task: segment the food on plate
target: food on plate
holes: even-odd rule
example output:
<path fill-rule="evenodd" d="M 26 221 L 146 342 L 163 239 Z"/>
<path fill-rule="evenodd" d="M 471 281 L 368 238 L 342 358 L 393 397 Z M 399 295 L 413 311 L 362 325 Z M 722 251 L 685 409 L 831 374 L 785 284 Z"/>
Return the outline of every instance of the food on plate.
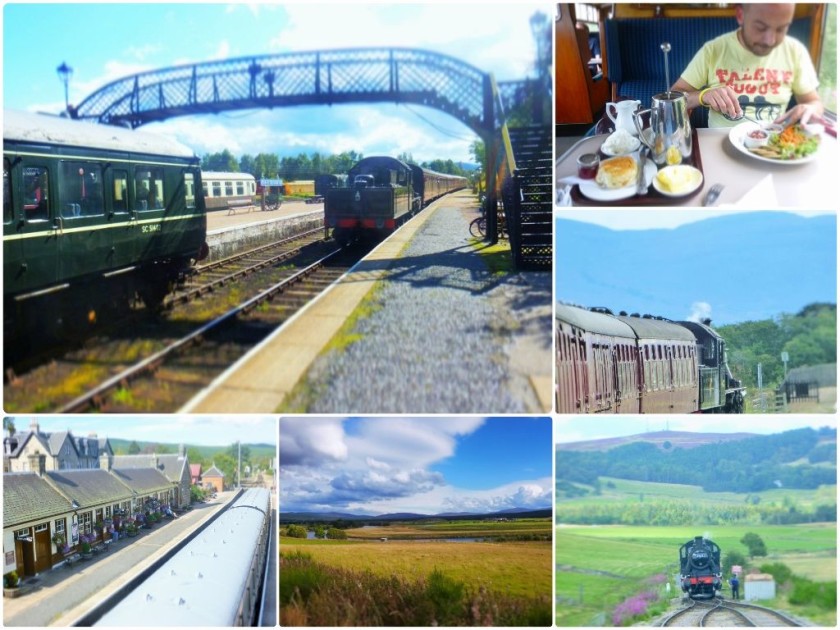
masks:
<path fill-rule="evenodd" d="M 656 182 L 662 191 L 671 194 L 676 195 L 690 192 L 698 186 L 701 180 L 702 176 L 699 170 L 687 165 L 673 165 L 662 168 L 656 175 Z"/>
<path fill-rule="evenodd" d="M 767 131 L 760 129 L 755 129 L 746 135 L 744 139 L 744 145 L 749 149 L 765 146 L 769 142 L 770 135 Z"/>
<path fill-rule="evenodd" d="M 599 186 L 612 189 L 619 188 L 635 184 L 638 171 L 638 165 L 636 160 L 630 156 L 620 156 L 601 161 L 595 181 Z"/>
<path fill-rule="evenodd" d="M 608 137 L 602 145 L 602 150 L 607 154 L 619 156 L 620 155 L 625 155 L 634 151 L 640 146 L 640 140 L 624 129 L 618 129 Z"/>
<path fill-rule="evenodd" d="M 790 160 L 804 158 L 816 152 L 820 142 L 820 136 L 809 134 L 800 123 L 786 127 L 779 132 L 769 134 L 769 138 L 764 145 L 750 146 L 751 135 L 749 133 L 744 139 L 745 147 L 755 154 L 769 159 Z"/>

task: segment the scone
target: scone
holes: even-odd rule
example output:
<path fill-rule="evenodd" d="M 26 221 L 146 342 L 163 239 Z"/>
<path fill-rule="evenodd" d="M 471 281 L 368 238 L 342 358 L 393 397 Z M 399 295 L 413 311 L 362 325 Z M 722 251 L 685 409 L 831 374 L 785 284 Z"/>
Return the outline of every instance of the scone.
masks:
<path fill-rule="evenodd" d="M 634 157 L 628 156 L 620 156 L 601 161 L 597 175 L 595 180 L 598 185 L 605 188 L 622 188 L 636 183 L 638 168 L 638 164 Z"/>

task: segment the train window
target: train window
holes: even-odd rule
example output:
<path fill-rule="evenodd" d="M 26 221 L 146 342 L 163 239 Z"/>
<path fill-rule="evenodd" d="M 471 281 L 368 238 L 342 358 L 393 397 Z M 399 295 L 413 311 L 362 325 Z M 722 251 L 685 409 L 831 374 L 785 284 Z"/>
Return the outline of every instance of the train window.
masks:
<path fill-rule="evenodd" d="M 96 216 L 104 214 L 104 200 L 101 168 L 100 164 L 74 161 L 62 161 L 60 164 L 59 197 L 61 204 L 61 216 L 66 219 L 71 219 L 86 216 Z"/>
<path fill-rule="evenodd" d="M 9 223 L 11 221 L 13 213 L 10 183 L 11 179 L 10 174 L 11 167 L 8 159 L 4 158 L 3 162 L 4 166 L 3 179 L 3 215 L 4 223 Z"/>
<path fill-rule="evenodd" d="M 225 196 L 231 197 L 234 195 L 233 188 L 233 183 L 230 181 L 226 181 L 225 184 Z"/>
<path fill-rule="evenodd" d="M 194 209 L 196 205 L 195 200 L 195 190 L 193 173 L 189 172 L 184 173 L 184 178 L 185 200 L 187 209 Z"/>
<path fill-rule="evenodd" d="M 212 181 L 212 197 L 222 197 L 222 185 L 220 181 Z"/>
<path fill-rule="evenodd" d="M 135 173 L 135 197 L 136 201 L 135 206 L 137 211 L 149 211 L 162 208 L 164 196 L 163 183 L 163 169 L 158 167 L 144 169 L 138 169 Z"/>
<path fill-rule="evenodd" d="M 203 196 L 206 198 L 210 196 L 208 192 L 208 184 L 206 181 L 202 181 L 202 188 Z"/>
<path fill-rule="evenodd" d="M 113 172 L 113 211 L 116 213 L 127 213 L 128 209 L 128 171 L 116 168 Z"/>
<path fill-rule="evenodd" d="M 27 221 L 40 221 L 48 219 L 49 205 L 49 180 L 48 171 L 45 167 L 31 166 L 23 168 L 23 188 L 25 217 Z"/>
<path fill-rule="evenodd" d="M 243 196 L 245 193 L 245 189 L 244 182 L 240 181 L 239 181 L 237 182 L 236 183 L 236 194 L 239 196 Z"/>

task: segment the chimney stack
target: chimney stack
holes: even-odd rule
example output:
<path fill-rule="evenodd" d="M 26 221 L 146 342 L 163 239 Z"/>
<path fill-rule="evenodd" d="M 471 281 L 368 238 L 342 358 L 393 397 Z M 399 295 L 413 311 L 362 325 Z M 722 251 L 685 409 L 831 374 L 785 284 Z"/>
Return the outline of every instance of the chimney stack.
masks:
<path fill-rule="evenodd" d="M 103 452 L 100 456 L 99 461 L 99 467 L 104 470 L 110 472 L 112 468 L 112 458 L 107 452 Z"/>

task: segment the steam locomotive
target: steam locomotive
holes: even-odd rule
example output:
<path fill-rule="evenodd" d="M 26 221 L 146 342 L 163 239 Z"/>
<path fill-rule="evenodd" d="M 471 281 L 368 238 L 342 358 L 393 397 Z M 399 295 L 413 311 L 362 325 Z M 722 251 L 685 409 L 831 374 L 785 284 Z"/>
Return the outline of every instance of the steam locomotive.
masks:
<path fill-rule="evenodd" d="M 724 339 L 710 327 L 710 320 L 700 323 L 684 321 L 673 322 L 661 317 L 620 314 L 616 316 L 606 308 L 587 309 L 559 303 L 556 308 L 556 404 L 558 413 L 687 413 L 704 412 L 743 413 L 745 389 L 739 380 L 733 378 L 727 364 Z"/>
<path fill-rule="evenodd" d="M 391 233 L 403 222 L 421 210 L 433 200 L 445 194 L 466 187 L 467 178 L 434 172 L 387 156 L 375 156 L 362 159 L 349 170 L 347 182 L 348 186 L 328 189 L 325 196 L 325 229 L 333 229 L 333 237 L 337 240 L 351 241 L 361 236 L 383 236 Z"/>
<path fill-rule="evenodd" d="M 696 536 L 693 540 L 688 541 L 680 547 L 680 578 L 681 588 L 691 599 L 710 599 L 715 597 L 722 585 L 722 578 L 719 546 L 713 542 L 700 536 Z"/>

